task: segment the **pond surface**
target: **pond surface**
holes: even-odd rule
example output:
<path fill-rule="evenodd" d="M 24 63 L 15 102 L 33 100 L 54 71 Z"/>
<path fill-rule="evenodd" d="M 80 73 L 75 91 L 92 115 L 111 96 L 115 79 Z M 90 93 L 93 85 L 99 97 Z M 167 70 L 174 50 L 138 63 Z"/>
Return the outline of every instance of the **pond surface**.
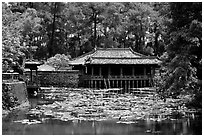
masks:
<path fill-rule="evenodd" d="M 5 135 L 63 135 L 68 134 L 73 135 L 71 134 L 78 135 L 83 134 L 116 135 L 116 134 L 123 135 L 149 135 L 153 134 L 174 135 L 179 135 L 186 134 L 184 135 L 192 134 L 190 135 L 202 134 L 202 121 L 201 116 L 196 116 L 193 118 L 185 118 L 177 120 L 166 120 L 158 122 L 159 121 L 143 120 L 139 120 L 135 123 L 129 124 L 121 123 L 117 123 L 117 120 L 95 121 L 73 120 L 74 121 L 67 120 L 69 121 L 62 121 L 58 119 L 52 118 L 44 118 L 41 123 L 37 124 L 28 124 L 16 122 L 14 121 L 24 120 L 30 118 L 25 114 L 30 110 L 28 109 L 24 110 L 19 110 L 9 114 L 7 117 L 3 118 L 2 123 L 2 134 Z M 34 107 L 36 107 L 37 100 L 32 100 Z"/>
<path fill-rule="evenodd" d="M 4 120 L 3 123 L 3 134 L 18 135 L 55 135 L 76 134 L 90 134 L 97 135 L 95 134 L 106 135 L 104 134 L 113 135 L 117 134 L 124 135 L 141 135 L 148 134 L 146 135 L 157 134 L 168 134 L 172 135 L 177 134 L 177 135 L 188 134 L 201 134 L 201 129 L 200 131 L 201 126 L 199 121 L 195 120 L 194 121 L 190 120 L 186 120 L 176 121 L 170 122 L 166 121 L 159 123 L 151 122 L 149 123 L 145 121 L 139 121 L 138 123 L 130 124 L 119 124 L 114 121 L 82 121 L 77 123 L 77 122 L 68 121 L 66 122 L 53 119 L 50 119 L 44 123 L 40 124 L 28 125 L 24 124 L 14 123 L 12 121 Z M 156 129 L 158 130 L 152 133 L 151 130 Z"/>
<path fill-rule="evenodd" d="M 66 89 L 60 89 L 57 93 L 57 89 L 54 89 L 52 93 L 49 89 L 47 93 L 41 94 L 45 97 L 40 97 L 33 99 L 29 99 L 30 107 L 22 110 L 16 110 L 6 116 L 7 117 L 2 118 L 2 134 L 5 135 L 67 135 L 65 134 L 74 135 L 88 134 L 97 135 L 150 135 L 154 134 L 171 135 L 193 135 L 202 134 L 202 116 L 194 114 L 190 117 L 185 117 L 185 114 L 181 117 L 169 117 L 168 114 L 172 114 L 174 105 L 179 103 L 180 101 L 175 102 L 175 100 L 169 100 L 165 103 L 160 100 L 155 101 L 151 96 L 141 97 L 137 97 L 134 95 L 126 94 L 120 94 L 115 97 L 105 98 L 99 95 L 94 95 L 92 91 L 73 91 Z M 154 117 L 155 112 L 167 117 L 163 118 Z M 186 109 L 184 108 L 181 112 Z"/>

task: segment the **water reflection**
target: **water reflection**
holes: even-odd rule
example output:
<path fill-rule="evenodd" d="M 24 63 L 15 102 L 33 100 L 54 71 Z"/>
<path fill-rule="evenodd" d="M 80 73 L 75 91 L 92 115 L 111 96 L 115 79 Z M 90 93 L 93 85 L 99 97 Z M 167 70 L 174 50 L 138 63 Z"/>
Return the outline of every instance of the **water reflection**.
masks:
<path fill-rule="evenodd" d="M 22 119 L 23 117 L 17 114 L 15 117 L 3 119 L 3 126 L 2 128 L 3 134 L 20 135 L 20 134 L 29 135 L 37 135 L 39 134 L 44 135 L 48 134 L 52 135 L 61 134 L 99 134 L 104 135 L 109 134 L 107 135 L 126 134 L 130 134 L 134 135 L 139 134 L 141 135 L 146 134 L 195 134 L 201 134 L 201 122 L 199 118 L 191 119 L 185 119 L 176 121 L 164 121 L 160 122 L 156 121 L 138 121 L 138 123 L 130 124 L 117 124 L 116 121 L 66 121 L 62 121 L 55 119 L 49 119 L 44 122 L 41 124 L 28 125 L 26 124 L 16 123 L 12 122 L 17 119 Z M 195 129 L 199 127 L 199 129 L 195 130 Z"/>

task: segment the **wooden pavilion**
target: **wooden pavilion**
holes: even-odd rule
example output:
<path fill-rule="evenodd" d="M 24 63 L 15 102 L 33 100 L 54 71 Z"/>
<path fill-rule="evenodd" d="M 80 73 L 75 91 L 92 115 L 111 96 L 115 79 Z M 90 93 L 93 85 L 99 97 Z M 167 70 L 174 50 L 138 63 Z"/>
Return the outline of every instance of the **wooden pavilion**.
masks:
<path fill-rule="evenodd" d="M 160 61 L 154 56 L 146 56 L 142 54 L 135 52 L 130 48 L 108 48 L 104 49 L 102 48 L 98 48 L 88 53 L 78 57 L 71 60 L 69 64 L 73 66 L 73 69 L 81 70 L 80 84 L 82 87 L 91 88 L 101 89 L 106 88 L 121 88 L 125 89 L 145 87 L 152 87 L 152 79 L 155 73 L 155 69 L 159 66 Z"/>

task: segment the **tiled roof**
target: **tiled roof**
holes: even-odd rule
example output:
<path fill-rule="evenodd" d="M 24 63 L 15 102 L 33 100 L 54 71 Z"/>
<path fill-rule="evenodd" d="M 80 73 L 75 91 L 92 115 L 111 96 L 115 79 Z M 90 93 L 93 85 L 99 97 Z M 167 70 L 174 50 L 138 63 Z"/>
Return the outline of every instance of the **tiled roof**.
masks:
<path fill-rule="evenodd" d="M 98 49 L 78 57 L 71 60 L 70 61 L 70 65 L 75 65 L 94 64 L 157 64 L 161 62 L 155 57 L 151 56 L 146 56 L 142 54 L 135 52 L 130 48 L 109 48 L 105 49 L 99 48 Z"/>
<path fill-rule="evenodd" d="M 158 64 L 160 61 L 157 59 L 141 59 L 137 58 L 139 59 L 133 58 L 135 59 L 129 59 L 123 58 L 125 59 L 93 59 L 91 62 L 91 64 Z"/>

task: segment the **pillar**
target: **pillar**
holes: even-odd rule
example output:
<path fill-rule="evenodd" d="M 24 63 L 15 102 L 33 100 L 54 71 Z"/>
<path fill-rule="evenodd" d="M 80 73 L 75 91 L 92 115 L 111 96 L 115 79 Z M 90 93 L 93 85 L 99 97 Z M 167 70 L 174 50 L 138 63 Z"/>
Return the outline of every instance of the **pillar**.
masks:
<path fill-rule="evenodd" d="M 122 85 L 122 79 L 120 82 L 120 87 L 123 88 Z"/>
<path fill-rule="evenodd" d="M 144 80 L 144 87 L 146 87 L 146 80 Z"/>
<path fill-rule="evenodd" d="M 104 80 L 104 86 L 107 90 L 107 83 L 105 77 Z"/>
<path fill-rule="evenodd" d="M 144 75 L 146 75 L 146 66 L 144 66 Z"/>
<path fill-rule="evenodd" d="M 32 83 L 32 69 L 30 69 L 31 73 L 30 74 L 30 80 Z"/>
<path fill-rule="evenodd" d="M 134 78 L 135 74 L 135 68 L 136 67 L 132 66 L 132 75 Z"/>
<path fill-rule="evenodd" d="M 91 66 L 91 74 L 93 77 L 94 73 L 94 68 L 95 67 Z"/>
<path fill-rule="evenodd" d="M 110 83 L 111 85 L 109 78 L 108 81 L 108 88 L 111 88 L 111 86 Z"/>
<path fill-rule="evenodd" d="M 99 67 L 99 76 L 103 75 L 102 74 L 102 69 L 100 65 Z"/>
<path fill-rule="evenodd" d="M 122 78 L 123 74 L 123 69 L 124 68 L 120 67 L 120 75 Z"/>
<path fill-rule="evenodd" d="M 94 82 L 94 88 L 96 88 L 96 85 L 97 81 L 96 80 L 92 81 Z"/>
<path fill-rule="evenodd" d="M 128 80 L 128 89 L 130 93 L 130 80 Z"/>
<path fill-rule="evenodd" d="M 116 86 L 118 89 L 118 80 L 116 80 Z"/>
<path fill-rule="evenodd" d="M 100 90 L 101 86 L 101 80 L 99 80 L 99 87 L 98 87 Z"/>
<path fill-rule="evenodd" d="M 134 84 L 135 84 L 133 79 L 132 84 L 132 88 L 134 88 Z"/>
<path fill-rule="evenodd" d="M 139 80 L 139 86 L 141 89 L 141 80 Z"/>
<path fill-rule="evenodd" d="M 85 66 L 85 74 L 87 74 L 87 66 Z"/>
<path fill-rule="evenodd" d="M 125 79 L 125 86 L 124 86 L 126 90 L 127 88 L 127 81 Z"/>
<path fill-rule="evenodd" d="M 91 88 L 93 88 L 93 80 L 91 80 Z"/>
<path fill-rule="evenodd" d="M 39 83 L 38 78 L 38 72 L 36 68 L 36 74 L 35 81 L 37 85 L 39 84 L 38 81 Z"/>
<path fill-rule="evenodd" d="M 138 88 L 138 80 L 136 80 L 136 88 Z"/>
<path fill-rule="evenodd" d="M 111 70 L 109 65 L 108 67 L 108 76 L 109 78 L 111 74 Z"/>

